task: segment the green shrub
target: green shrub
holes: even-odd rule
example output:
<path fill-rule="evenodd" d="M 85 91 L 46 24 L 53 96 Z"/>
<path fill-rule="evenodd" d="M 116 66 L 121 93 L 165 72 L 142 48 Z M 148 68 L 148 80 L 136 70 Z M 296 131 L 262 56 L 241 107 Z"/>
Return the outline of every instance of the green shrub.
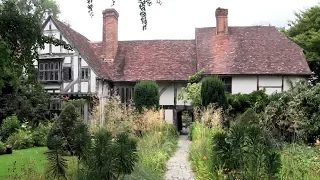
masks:
<path fill-rule="evenodd" d="M 266 108 L 266 117 L 263 122 L 278 135 L 283 137 L 287 141 L 291 141 L 304 140 L 310 143 L 314 143 L 320 134 L 320 84 L 311 87 L 307 82 L 302 81 L 297 83 L 291 90 L 280 94 L 271 96 L 272 100 Z"/>
<path fill-rule="evenodd" d="M 6 145 L 4 143 L 0 141 L 0 155 L 5 154 L 6 150 Z"/>
<path fill-rule="evenodd" d="M 72 150 L 74 145 L 75 137 L 75 128 L 76 124 L 80 122 L 78 116 L 79 115 L 77 110 L 73 103 L 67 103 L 64 107 L 59 117 L 58 118 L 55 122 L 50 131 L 47 138 L 47 145 L 49 149 L 54 149 L 57 147 L 53 147 L 52 140 L 51 140 L 55 135 L 60 136 L 64 143 L 62 143 L 62 149 L 67 151 L 72 154 L 73 152 Z"/>
<path fill-rule="evenodd" d="M 147 108 L 158 107 L 159 105 L 159 99 L 160 97 L 159 92 L 159 88 L 156 82 L 148 81 L 141 81 L 135 85 L 134 92 L 134 99 L 135 107 L 139 110 L 141 111 L 144 107 Z"/>
<path fill-rule="evenodd" d="M 226 107 L 227 103 L 227 99 L 225 94 L 225 90 L 224 83 L 217 77 L 208 77 L 210 78 L 206 78 L 202 83 L 201 90 L 201 96 L 202 104 L 203 106 L 207 106 L 214 103 L 218 105 L 219 106 Z"/>
<path fill-rule="evenodd" d="M 0 134 L 0 139 L 2 139 L 4 141 L 12 134 L 16 132 L 17 132 L 20 127 L 19 120 L 18 120 L 17 116 L 10 116 L 5 119 L 4 120 L 1 125 Z"/>
<path fill-rule="evenodd" d="M 213 139 L 213 163 L 215 166 L 214 173 L 218 177 L 221 172 L 230 178 L 235 179 L 243 177 L 250 179 L 270 179 L 276 175 L 279 172 L 281 165 L 280 155 L 277 148 L 268 132 L 264 129 L 256 122 L 258 118 L 253 110 L 249 109 L 241 116 L 239 120 L 233 123 L 228 131 L 214 134 Z"/>
<path fill-rule="evenodd" d="M 19 132 L 14 133 L 10 136 L 9 137 L 7 141 L 7 144 L 12 145 L 12 148 L 15 149 L 24 149 L 29 148 L 34 146 L 34 142 L 32 138 L 32 134 L 28 131 L 20 130 L 17 131 Z"/>
<path fill-rule="evenodd" d="M 49 134 L 51 128 L 51 124 L 47 124 L 39 123 L 41 124 L 37 124 L 39 125 L 33 129 L 32 133 L 32 137 L 34 141 L 34 146 L 40 147 L 45 146 L 46 146 L 47 135 Z"/>
<path fill-rule="evenodd" d="M 131 174 L 134 168 L 134 166 L 138 159 L 137 152 L 137 147 L 136 140 L 131 137 L 126 133 L 119 133 L 114 140 L 109 132 L 105 129 L 102 129 L 97 132 L 95 140 L 91 149 L 88 155 L 88 159 L 85 161 L 86 167 L 88 171 L 88 179 L 115 179 L 119 177 L 123 177 L 127 174 Z"/>

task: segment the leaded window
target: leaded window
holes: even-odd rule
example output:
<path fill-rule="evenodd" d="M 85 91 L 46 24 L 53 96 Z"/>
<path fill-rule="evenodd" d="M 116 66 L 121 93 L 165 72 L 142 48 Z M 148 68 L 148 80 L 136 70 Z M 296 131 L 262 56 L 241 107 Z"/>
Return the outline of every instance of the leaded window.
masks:
<path fill-rule="evenodd" d="M 225 90 L 230 93 L 232 93 L 232 77 L 223 77 L 220 79 L 224 82 L 225 88 Z"/>
<path fill-rule="evenodd" d="M 46 62 L 39 62 L 38 70 L 39 72 L 39 80 L 42 81 L 60 81 L 61 79 L 61 73 L 60 62 L 44 61 Z"/>
<path fill-rule="evenodd" d="M 89 68 L 81 68 L 81 80 L 89 80 Z"/>

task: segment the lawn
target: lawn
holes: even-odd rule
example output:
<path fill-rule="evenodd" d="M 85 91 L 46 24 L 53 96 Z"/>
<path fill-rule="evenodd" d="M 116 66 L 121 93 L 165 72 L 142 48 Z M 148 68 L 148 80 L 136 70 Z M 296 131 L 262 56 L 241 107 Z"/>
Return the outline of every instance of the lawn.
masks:
<path fill-rule="evenodd" d="M 14 171 L 14 173 L 18 173 L 20 172 L 22 168 L 27 167 L 27 168 L 32 166 L 33 169 L 42 174 L 43 171 L 45 166 L 46 160 L 45 152 L 47 151 L 47 147 L 36 147 L 38 148 L 33 148 L 21 150 L 15 150 L 12 154 L 4 155 L 0 155 L 0 167 L 1 165 L 0 172 L 0 179 L 6 179 L 10 170 L 10 172 Z"/>

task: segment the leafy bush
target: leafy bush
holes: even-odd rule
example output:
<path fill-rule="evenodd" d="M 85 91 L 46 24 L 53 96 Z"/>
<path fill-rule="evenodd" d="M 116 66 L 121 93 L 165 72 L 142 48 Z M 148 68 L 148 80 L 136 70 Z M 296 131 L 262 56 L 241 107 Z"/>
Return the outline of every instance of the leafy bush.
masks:
<path fill-rule="evenodd" d="M 251 108 L 256 111 L 255 112 L 259 113 L 264 111 L 269 102 L 269 98 L 267 94 L 266 95 L 265 90 L 260 90 L 256 91 L 251 92 L 253 93 L 247 94 L 240 94 L 242 93 L 232 95 L 228 94 L 227 95 L 228 102 L 231 107 L 230 113 L 233 114 L 241 114 L 245 112 L 248 108 Z"/>
<path fill-rule="evenodd" d="M 19 132 L 14 133 L 8 138 L 7 143 L 7 144 L 12 145 L 12 148 L 15 149 L 24 149 L 29 148 L 34 146 L 34 142 L 32 138 L 32 135 L 30 131 L 20 130 L 17 131 Z"/>
<path fill-rule="evenodd" d="M 320 134 L 320 83 L 312 87 L 305 81 L 301 81 L 296 84 L 292 89 L 279 95 L 275 95 L 270 98 L 275 99 L 269 103 L 266 109 L 266 117 L 264 123 L 278 135 L 283 137 L 287 141 L 293 141 L 301 139 L 314 143 Z"/>
<path fill-rule="evenodd" d="M 207 106 L 210 104 L 216 104 L 219 106 L 226 107 L 227 103 L 227 99 L 226 99 L 224 83 L 217 77 L 208 77 L 210 78 L 206 78 L 202 83 L 201 90 L 201 96 L 202 104 L 203 106 Z"/>
<path fill-rule="evenodd" d="M 16 132 L 17 132 L 20 127 L 19 121 L 17 117 L 18 116 L 11 116 L 7 117 L 2 123 L 1 126 L 0 135 L 0 139 L 2 138 L 3 142 L 4 141 L 12 134 Z"/>
<path fill-rule="evenodd" d="M 6 147 L 4 143 L 0 141 L 0 155 L 7 153 L 6 152 Z"/>
<path fill-rule="evenodd" d="M 135 85 L 134 92 L 134 100 L 135 106 L 140 112 L 145 106 L 145 108 L 149 108 L 158 107 L 159 105 L 159 100 L 160 96 L 159 92 L 159 88 L 156 82 L 148 81 L 141 81 Z"/>
<path fill-rule="evenodd" d="M 213 139 L 213 163 L 215 166 L 214 172 L 215 176 L 219 176 L 222 173 L 233 179 L 244 177 L 248 179 L 271 179 L 277 174 L 280 169 L 281 165 L 280 155 L 274 142 L 268 132 L 264 129 L 260 127 L 260 125 L 253 122 L 258 122 L 258 117 L 253 110 L 249 109 L 246 113 L 241 116 L 239 120 L 233 123 L 228 131 L 214 134 Z"/>
<path fill-rule="evenodd" d="M 201 102 L 201 84 L 199 83 L 202 77 L 203 70 L 202 70 L 199 72 L 195 73 L 195 74 L 188 77 L 188 81 L 187 86 L 182 88 L 178 95 L 178 100 L 183 100 L 184 104 L 190 102 L 193 107 L 199 107 L 202 105 Z"/>
<path fill-rule="evenodd" d="M 136 140 L 132 138 L 126 133 L 119 133 L 114 140 L 109 132 L 105 129 L 100 129 L 96 135 L 95 141 L 89 153 L 88 158 L 85 162 L 88 172 L 88 178 L 93 179 L 117 179 L 120 177 L 125 177 L 123 176 L 132 172 L 135 164 L 138 159 L 137 152 L 137 147 Z"/>
<path fill-rule="evenodd" d="M 47 135 L 49 134 L 51 128 L 51 124 L 47 123 L 49 124 L 40 123 L 39 125 L 32 130 L 32 138 L 34 141 L 34 146 L 40 147 L 45 146 L 46 146 Z"/>
<path fill-rule="evenodd" d="M 74 145 L 75 135 L 75 127 L 78 122 L 79 124 L 78 113 L 78 112 L 76 108 L 73 104 L 74 103 L 67 103 L 64 107 L 60 115 L 52 127 L 48 135 L 47 141 L 47 145 L 49 149 L 54 149 L 51 138 L 53 138 L 56 134 L 56 136 L 60 136 L 63 141 L 64 141 L 62 149 L 67 151 L 73 154 L 72 150 Z"/>

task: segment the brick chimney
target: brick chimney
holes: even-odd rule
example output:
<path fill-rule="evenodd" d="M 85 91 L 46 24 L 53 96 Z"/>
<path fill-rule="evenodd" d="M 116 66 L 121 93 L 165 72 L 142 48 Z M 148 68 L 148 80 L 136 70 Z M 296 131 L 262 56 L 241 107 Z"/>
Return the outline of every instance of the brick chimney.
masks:
<path fill-rule="evenodd" d="M 224 9 L 219 7 L 220 8 L 217 8 L 215 13 L 216 19 L 216 33 L 217 35 L 222 34 L 228 34 L 228 9 Z"/>
<path fill-rule="evenodd" d="M 119 14 L 115 9 L 111 8 L 112 9 L 105 9 L 103 12 L 103 45 L 104 57 L 104 61 L 109 62 L 113 62 L 117 52 L 118 44 L 118 20 Z"/>

